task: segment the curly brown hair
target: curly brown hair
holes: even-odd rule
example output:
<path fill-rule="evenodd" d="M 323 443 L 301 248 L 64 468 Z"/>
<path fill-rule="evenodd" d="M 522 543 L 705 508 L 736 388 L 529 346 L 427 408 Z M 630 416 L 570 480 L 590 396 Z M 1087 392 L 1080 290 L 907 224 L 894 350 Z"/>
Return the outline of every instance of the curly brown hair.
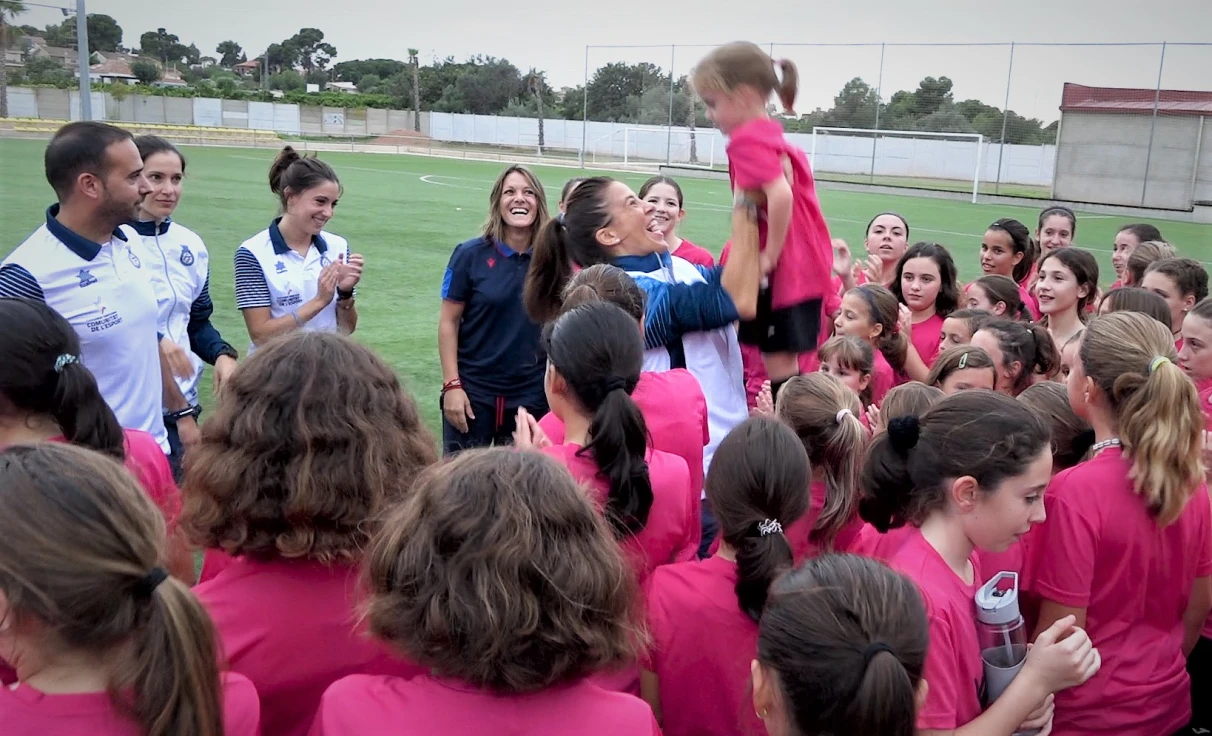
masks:
<path fill-rule="evenodd" d="M 434 673 L 505 694 L 534 692 L 631 662 L 644 642 L 634 580 L 606 521 L 563 466 L 538 453 L 499 448 L 469 451 L 423 472 L 407 497 L 389 511 L 367 554 L 363 581 L 371 596 L 365 611 L 371 632 Z"/>
<path fill-rule="evenodd" d="M 437 461 L 435 439 L 420 421 L 415 401 L 403 389 L 392 369 L 369 349 L 336 333 L 297 331 L 266 344 L 239 366 L 222 391 L 216 413 L 202 426 L 202 442 L 189 453 L 185 477 L 182 525 L 194 543 L 230 554 L 262 558 L 311 559 L 331 564 L 356 562 L 374 530 L 367 524 L 387 502 L 405 491 L 422 468 Z"/>

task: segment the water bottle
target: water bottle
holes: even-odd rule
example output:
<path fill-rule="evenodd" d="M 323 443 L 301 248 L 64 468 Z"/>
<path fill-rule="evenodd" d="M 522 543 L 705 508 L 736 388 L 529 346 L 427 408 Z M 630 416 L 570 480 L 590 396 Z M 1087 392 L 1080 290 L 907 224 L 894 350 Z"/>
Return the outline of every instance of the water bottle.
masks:
<path fill-rule="evenodd" d="M 997 699 L 1006 689 L 1023 666 L 1027 653 L 1027 632 L 1018 604 L 1018 573 L 1004 571 L 997 574 L 978 590 L 975 596 L 978 626 L 978 635 L 984 668 L 986 707 Z M 1027 731 L 1018 731 L 1014 736 L 1028 736 L 1039 732 L 1035 729 Z"/>

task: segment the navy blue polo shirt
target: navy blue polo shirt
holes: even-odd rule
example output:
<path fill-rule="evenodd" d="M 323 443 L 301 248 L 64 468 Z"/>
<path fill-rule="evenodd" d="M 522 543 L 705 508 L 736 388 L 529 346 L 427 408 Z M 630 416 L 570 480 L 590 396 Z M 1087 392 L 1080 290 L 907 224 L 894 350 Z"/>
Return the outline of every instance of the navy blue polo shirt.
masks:
<path fill-rule="evenodd" d="M 541 346 L 541 326 L 529 319 L 522 302 L 523 286 L 531 260 L 530 253 L 517 253 L 506 246 L 478 236 L 457 246 L 451 256 L 444 276 L 441 299 L 464 304 L 464 308 L 458 334 L 458 374 L 468 395 L 474 402 L 489 402 L 503 396 L 510 406 L 545 404 L 543 384 L 547 359 Z"/>

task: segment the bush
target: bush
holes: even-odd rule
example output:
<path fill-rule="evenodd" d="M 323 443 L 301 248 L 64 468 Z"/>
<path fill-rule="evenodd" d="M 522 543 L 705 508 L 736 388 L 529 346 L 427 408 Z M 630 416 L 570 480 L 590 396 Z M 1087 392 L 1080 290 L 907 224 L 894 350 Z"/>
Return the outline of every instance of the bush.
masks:
<path fill-rule="evenodd" d="M 306 84 L 305 80 L 299 73 L 292 70 L 286 70 L 270 77 L 270 88 L 287 92 L 304 89 Z"/>
<path fill-rule="evenodd" d="M 140 59 L 131 64 L 131 73 L 135 75 L 140 84 L 146 85 L 150 85 L 161 79 L 162 75 L 162 71 L 158 65 L 148 60 Z"/>

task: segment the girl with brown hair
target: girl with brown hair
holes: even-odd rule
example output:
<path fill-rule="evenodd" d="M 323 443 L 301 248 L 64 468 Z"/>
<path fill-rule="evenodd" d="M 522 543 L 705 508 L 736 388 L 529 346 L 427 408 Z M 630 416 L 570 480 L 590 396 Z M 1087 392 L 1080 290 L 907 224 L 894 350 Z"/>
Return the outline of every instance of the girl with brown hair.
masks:
<path fill-rule="evenodd" d="M 963 390 L 982 389 L 993 390 L 996 382 L 996 367 L 991 357 L 982 348 L 964 345 L 945 350 L 937 359 L 926 381 L 926 385 L 938 387 L 946 396 Z"/>
<path fill-rule="evenodd" d="M 984 323 L 973 336 L 971 344 L 984 350 L 993 360 L 997 368 L 995 390 L 1010 396 L 1016 396 L 1033 383 L 1040 376 L 1050 378 L 1060 370 L 1060 354 L 1055 343 L 1044 327 L 1038 324 L 1002 319 L 993 319 Z"/>
<path fill-rule="evenodd" d="M 903 369 L 909 345 L 909 339 L 900 328 L 898 299 L 888 289 L 874 284 L 865 284 L 849 290 L 843 297 L 841 308 L 834 322 L 835 335 L 858 337 L 867 341 L 875 351 L 875 361 L 871 384 L 872 404 L 878 406 L 895 382 L 895 370 Z"/>

